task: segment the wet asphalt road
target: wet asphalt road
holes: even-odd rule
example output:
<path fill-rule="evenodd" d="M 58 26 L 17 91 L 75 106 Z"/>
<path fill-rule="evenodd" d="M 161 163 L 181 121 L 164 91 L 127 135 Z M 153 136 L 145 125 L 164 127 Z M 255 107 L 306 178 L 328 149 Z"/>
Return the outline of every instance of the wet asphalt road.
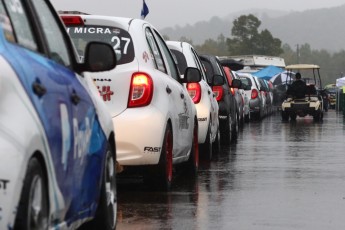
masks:
<path fill-rule="evenodd" d="M 263 119 L 263 121 L 246 124 L 239 135 L 237 143 L 229 146 L 222 146 L 222 151 L 214 156 L 211 162 L 201 162 L 198 178 L 194 182 L 184 177 L 183 170 L 178 170 L 171 193 L 157 192 L 136 179 L 118 181 L 118 220 L 117 229 L 186 229 L 190 230 L 209 229 L 227 229 L 241 230 L 260 229 L 285 230 L 289 229 L 318 230 L 345 229 L 345 142 L 344 135 L 345 129 L 343 115 L 332 110 L 324 115 L 324 123 L 314 123 L 310 117 L 298 118 L 296 122 L 282 123 L 279 113 Z"/>

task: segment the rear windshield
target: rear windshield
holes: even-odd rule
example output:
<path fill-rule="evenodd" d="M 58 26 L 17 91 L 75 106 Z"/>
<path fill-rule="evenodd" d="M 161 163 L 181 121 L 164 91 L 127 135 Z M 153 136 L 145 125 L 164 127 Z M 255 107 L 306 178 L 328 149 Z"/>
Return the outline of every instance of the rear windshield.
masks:
<path fill-rule="evenodd" d="M 103 26 L 68 26 L 67 31 L 72 39 L 74 43 L 82 62 L 84 58 L 84 52 L 87 44 L 92 41 L 97 41 L 104 42 L 110 44 L 114 48 L 117 58 L 117 65 L 125 64 L 134 61 L 134 49 L 132 40 L 130 35 L 127 31 L 115 27 Z"/>
<path fill-rule="evenodd" d="M 250 79 L 251 78 L 245 77 L 240 76 L 239 79 L 241 80 L 242 84 L 247 85 L 245 86 L 250 86 L 251 88 L 252 84 L 252 83 Z"/>

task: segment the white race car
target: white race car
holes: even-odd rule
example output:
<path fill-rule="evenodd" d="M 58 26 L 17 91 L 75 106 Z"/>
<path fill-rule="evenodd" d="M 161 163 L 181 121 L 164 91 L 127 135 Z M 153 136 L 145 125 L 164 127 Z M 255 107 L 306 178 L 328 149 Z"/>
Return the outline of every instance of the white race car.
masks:
<path fill-rule="evenodd" d="M 149 179 L 155 181 L 164 189 L 170 189 L 173 175 L 173 165 L 178 163 L 189 162 L 189 166 L 196 172 L 198 167 L 198 126 L 196 108 L 183 83 L 192 83 L 199 82 L 201 78 L 199 70 L 195 68 L 188 68 L 182 80 L 172 55 L 161 35 L 150 23 L 139 19 L 91 15 L 84 15 L 60 14 L 65 24 L 67 29 L 78 50 L 83 50 L 86 43 L 92 41 L 105 41 L 113 46 L 118 58 L 117 66 L 115 70 L 92 76 L 103 99 L 107 105 L 113 119 L 116 133 L 117 159 L 121 166 L 126 170 L 126 166 L 144 166 L 147 171 L 143 174 Z"/>
<path fill-rule="evenodd" d="M 167 41 L 168 46 L 176 58 L 180 73 L 183 73 L 187 67 L 194 67 L 199 69 L 202 74 L 202 80 L 198 83 L 191 83 L 186 85 L 188 91 L 196 106 L 199 128 L 199 144 L 201 144 L 200 153 L 200 157 L 204 157 L 208 160 L 212 159 L 213 144 L 214 142 L 214 147 L 220 148 L 220 139 L 219 124 L 218 113 L 219 107 L 214 94 L 210 85 L 208 84 L 204 68 L 197 53 L 191 44 L 186 42 L 172 41 Z M 216 85 L 213 80 L 212 86 Z"/>
<path fill-rule="evenodd" d="M 90 226 L 96 225 L 98 229 L 113 230 L 116 226 L 116 158 L 115 137 L 110 116 L 92 80 L 80 76 L 86 71 L 106 71 L 115 68 L 116 57 L 112 47 L 107 44 L 95 43 L 89 44 L 85 50 L 87 63 L 82 65 L 77 63 L 73 45 L 60 19 L 47 0 L 14 0 L 0 2 L 0 170 L 0 229 L 75 229 L 84 223 Z"/>

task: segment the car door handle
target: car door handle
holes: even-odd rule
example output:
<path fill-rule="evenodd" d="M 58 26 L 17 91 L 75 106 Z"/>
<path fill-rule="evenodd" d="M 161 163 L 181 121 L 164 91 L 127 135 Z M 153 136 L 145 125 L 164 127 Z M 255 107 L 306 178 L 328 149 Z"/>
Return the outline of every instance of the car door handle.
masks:
<path fill-rule="evenodd" d="M 184 99 L 184 94 L 182 92 L 180 95 L 181 99 Z"/>
<path fill-rule="evenodd" d="M 34 92 L 38 97 L 42 97 L 47 91 L 47 89 L 42 85 L 38 79 L 32 84 L 33 93 Z"/>
<path fill-rule="evenodd" d="M 166 88 L 166 91 L 169 95 L 172 91 L 168 85 Z"/>
<path fill-rule="evenodd" d="M 80 101 L 80 97 L 78 95 L 74 90 L 71 96 L 71 100 L 74 105 L 78 105 Z"/>

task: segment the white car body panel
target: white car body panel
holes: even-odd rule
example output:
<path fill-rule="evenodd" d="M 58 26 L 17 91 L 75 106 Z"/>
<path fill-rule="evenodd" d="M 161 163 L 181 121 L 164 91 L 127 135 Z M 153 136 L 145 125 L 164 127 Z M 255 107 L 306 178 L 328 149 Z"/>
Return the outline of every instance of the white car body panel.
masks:
<path fill-rule="evenodd" d="M 260 91 L 258 87 L 260 86 L 259 82 L 257 81 L 256 77 L 249 73 L 236 72 L 239 77 L 246 77 L 250 79 L 252 84 L 250 90 L 245 90 L 246 97 L 249 99 L 249 109 L 250 113 L 255 107 L 255 111 L 259 111 L 260 109 L 260 116 L 262 117 L 264 112 L 265 106 L 264 102 L 265 103 L 266 103 L 261 92 Z M 252 99 L 251 96 L 253 88 L 254 89 L 258 91 L 258 96 L 256 99 Z"/>
<path fill-rule="evenodd" d="M 211 141 L 214 142 L 218 131 L 219 124 L 218 113 L 219 107 L 211 87 L 210 87 L 206 81 L 206 77 L 204 71 L 199 67 L 203 64 L 198 64 L 192 51 L 193 47 L 188 43 L 184 42 L 172 41 L 167 41 L 167 45 L 168 45 L 170 49 L 173 49 L 183 53 L 186 59 L 188 67 L 194 67 L 199 69 L 202 75 L 202 79 L 199 83 L 201 90 L 201 97 L 200 102 L 195 105 L 197 111 L 198 125 L 199 126 L 198 139 L 199 144 L 205 143 L 209 125 L 210 123 L 211 129 Z"/>
<path fill-rule="evenodd" d="M 0 56 L 0 65 L 2 68 L 2 73 L 0 85 L 0 112 L 1 116 L 0 123 L 1 134 L 3 134 L 0 139 L 0 170 L 1 180 L 8 180 L 8 183 L 3 183 L 0 187 L 0 200 L 5 201 L 1 206 L 0 214 L 3 220 L 8 220 L 8 223 L 0 221 L 0 229 L 6 229 L 14 223 L 17 206 L 19 201 L 22 188 L 22 183 L 18 183 L 24 180 L 28 160 L 33 156 L 31 155 L 37 151 L 44 153 L 45 160 L 48 170 L 49 186 L 49 196 L 55 199 L 50 199 L 50 209 L 52 215 L 58 214 L 60 210 L 64 208 L 64 200 L 57 184 L 54 170 L 49 170 L 54 167 L 50 158 L 48 142 L 44 135 L 44 130 L 36 112 L 11 66 Z M 13 127 L 19 127 L 14 129 Z"/>
<path fill-rule="evenodd" d="M 169 120 L 172 124 L 173 136 L 173 162 L 176 163 L 187 160 L 190 152 L 192 141 L 194 122 L 196 115 L 196 110 L 192 100 L 191 100 L 185 87 L 178 82 L 169 75 L 155 68 L 155 64 L 153 60 L 153 55 L 147 43 L 145 32 L 145 28 L 155 29 L 152 25 L 142 20 L 136 19 L 90 15 L 78 15 L 87 20 L 84 25 L 91 26 L 105 26 L 116 27 L 126 31 L 130 34 L 134 49 L 135 56 L 133 62 L 122 64 L 118 64 L 116 69 L 107 72 L 97 73 L 92 73 L 92 77 L 95 81 L 97 87 L 101 94 L 102 88 L 109 86 L 112 93 L 111 97 L 105 102 L 112 117 L 116 134 L 117 160 L 120 164 L 125 166 L 154 165 L 158 163 L 160 156 L 165 130 Z M 151 103 L 147 106 L 134 108 L 128 108 L 129 92 L 132 74 L 137 72 L 147 73 L 152 78 L 154 89 Z M 166 88 L 171 88 L 172 93 L 168 96 Z M 180 123 L 186 118 L 185 124 Z M 182 93 L 185 98 L 180 98 Z M 182 128 L 181 125 L 188 126 Z M 115 50 L 117 52 L 123 52 Z"/>

